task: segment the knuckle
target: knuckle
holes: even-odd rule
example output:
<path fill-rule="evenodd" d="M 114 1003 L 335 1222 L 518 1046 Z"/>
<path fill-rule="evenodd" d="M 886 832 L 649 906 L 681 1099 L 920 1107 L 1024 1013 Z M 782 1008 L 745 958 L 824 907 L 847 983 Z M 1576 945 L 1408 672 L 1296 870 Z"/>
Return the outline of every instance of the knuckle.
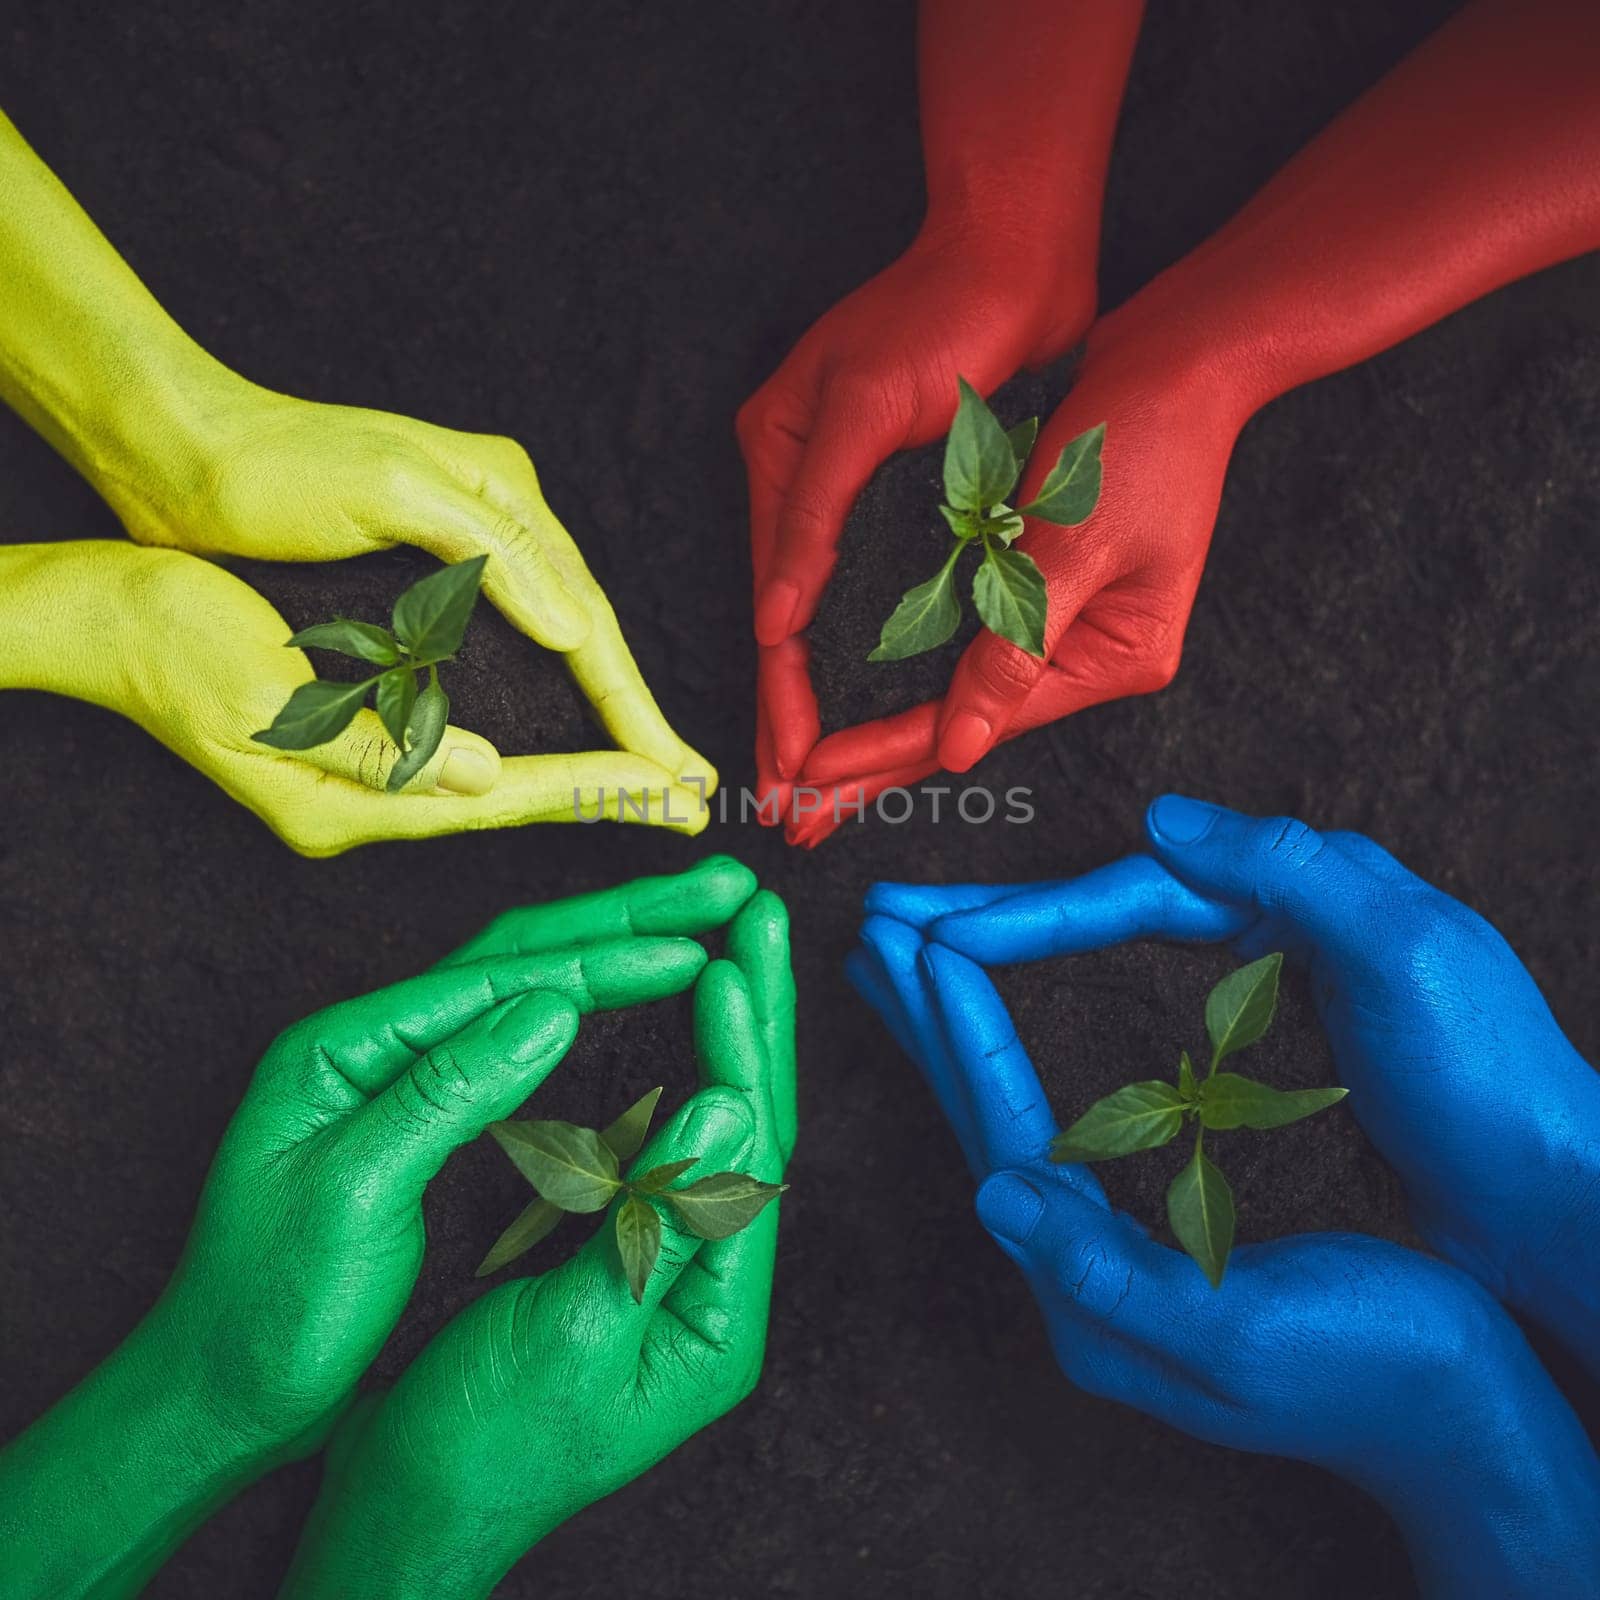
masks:
<path fill-rule="evenodd" d="M 1258 842 L 1262 855 L 1275 863 L 1299 869 L 1313 865 L 1326 847 L 1326 842 L 1318 832 L 1301 820 L 1286 815 L 1262 820 L 1258 827 Z"/>
<path fill-rule="evenodd" d="M 980 689 L 1006 700 L 1030 689 L 1038 679 L 1040 663 L 1017 646 L 996 636 L 990 636 L 981 652 L 974 657 L 974 676 Z"/>

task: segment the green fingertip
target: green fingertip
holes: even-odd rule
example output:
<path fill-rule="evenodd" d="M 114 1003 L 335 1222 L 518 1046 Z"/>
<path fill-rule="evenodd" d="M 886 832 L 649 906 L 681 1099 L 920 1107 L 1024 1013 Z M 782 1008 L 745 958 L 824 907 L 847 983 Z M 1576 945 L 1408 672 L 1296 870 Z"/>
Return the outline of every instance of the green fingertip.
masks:
<path fill-rule="evenodd" d="M 518 997 L 501 1008 L 496 1015 L 490 1031 L 496 1045 L 514 1061 L 530 1061 L 569 1049 L 579 1030 L 580 1015 L 577 1009 L 565 996 L 549 991 L 538 990 Z"/>
<path fill-rule="evenodd" d="M 687 924 L 710 929 L 728 921 L 757 889 L 755 873 L 730 856 L 719 854 L 707 858 L 678 874 L 641 882 L 627 895 L 631 924 L 636 933 L 681 932 Z"/>
<path fill-rule="evenodd" d="M 710 959 L 702 946 L 690 938 L 642 936 L 584 948 L 578 954 L 587 990 L 596 1005 L 607 1008 L 626 1006 L 678 993 L 691 986 Z"/>

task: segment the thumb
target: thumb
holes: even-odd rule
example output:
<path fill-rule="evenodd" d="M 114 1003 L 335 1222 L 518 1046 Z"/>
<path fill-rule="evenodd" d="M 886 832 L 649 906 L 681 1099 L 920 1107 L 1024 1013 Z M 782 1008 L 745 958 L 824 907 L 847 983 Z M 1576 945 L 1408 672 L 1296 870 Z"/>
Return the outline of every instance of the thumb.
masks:
<path fill-rule="evenodd" d="M 402 754 L 374 711 L 361 709 L 341 734 L 329 742 L 292 753 L 292 758 L 379 792 L 384 792 L 390 773 Z M 494 789 L 501 776 L 501 758 L 495 747 L 476 733 L 448 724 L 436 751 L 422 771 L 405 785 L 404 794 L 482 795 Z"/>
<path fill-rule="evenodd" d="M 1287 817 L 1255 818 L 1209 803 L 1170 793 L 1153 802 L 1146 814 L 1146 830 L 1155 856 L 1188 886 L 1240 906 L 1248 906 L 1283 917 L 1318 944 L 1341 949 L 1358 947 L 1380 913 L 1381 886 L 1373 874 L 1303 822 Z"/>
<path fill-rule="evenodd" d="M 992 1174 L 979 1188 L 975 1206 L 980 1222 L 1024 1274 L 1035 1297 L 1047 1312 L 1056 1307 L 1100 1322 L 1115 1318 L 1130 1331 L 1149 1331 L 1160 1315 L 1160 1289 L 1178 1256 L 1153 1243 L 1131 1220 L 1110 1211 L 1104 1201 L 1069 1181 L 1036 1185 L 1011 1171 Z M 1063 1166 L 1061 1176 L 1073 1170 Z"/>
<path fill-rule="evenodd" d="M 414 1204 L 453 1150 L 480 1135 L 490 1123 L 508 1116 L 542 1083 L 576 1038 L 579 1013 L 568 999 L 543 989 L 525 995 L 481 1017 L 453 1037 L 431 1048 L 354 1115 L 348 1126 L 346 1147 L 353 1168 L 390 1190 L 401 1205 Z"/>

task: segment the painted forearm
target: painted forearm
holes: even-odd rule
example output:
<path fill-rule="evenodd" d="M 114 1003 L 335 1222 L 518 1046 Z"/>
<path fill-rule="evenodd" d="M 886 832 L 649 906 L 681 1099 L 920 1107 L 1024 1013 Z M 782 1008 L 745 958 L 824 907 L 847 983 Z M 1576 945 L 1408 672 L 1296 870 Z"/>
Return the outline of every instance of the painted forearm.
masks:
<path fill-rule="evenodd" d="M 116 648 L 141 589 L 172 564 L 192 559 L 172 552 L 145 549 L 123 541 L 106 540 L 0 546 L 0 625 L 8 644 L 0 658 L 0 688 L 40 689 L 127 711 L 140 703 L 135 684 L 129 681 L 132 662 L 127 651 Z"/>
<path fill-rule="evenodd" d="M 1401 1483 L 1385 1481 L 1388 1463 L 1370 1462 L 1355 1476 L 1393 1515 L 1410 1553 L 1421 1593 L 1430 1600 L 1551 1600 L 1600 1594 L 1600 1466 L 1582 1426 L 1528 1350 L 1523 1381 L 1507 1381 L 1490 1417 L 1426 1472 Z M 1478 1352 L 1463 1350 L 1462 1365 L 1470 1366 Z"/>
<path fill-rule="evenodd" d="M 1143 11 L 1142 0 L 1013 0 L 999 8 L 985 0 L 922 0 L 919 11 L 919 101 L 931 228 L 976 230 L 1013 248 L 1047 249 L 1093 274 L 1097 257 L 1102 195 L 1117 115 Z"/>
<path fill-rule="evenodd" d="M 202 351 L 166 313 L 9 120 L 0 115 L 0 342 L 0 394 L 104 495 L 133 532 L 150 504 L 179 498 L 202 468 L 199 440 L 223 393 L 241 382 Z"/>
<path fill-rule="evenodd" d="M 159 1307 L 100 1367 L 0 1453 L 0 1549 L 5 1550 L 0 1597 L 17 1600 L 47 1595 L 64 1600 L 107 1600 L 136 1593 L 193 1529 L 274 1463 L 265 1452 L 227 1434 L 198 1398 L 199 1384 L 187 1380 L 184 1352 L 166 1335 Z"/>
<path fill-rule="evenodd" d="M 1433 35 L 1290 162 L 1226 227 L 1106 320 L 1109 338 L 1157 329 L 1165 345 L 1203 350 L 1221 382 L 1233 388 L 1245 415 L 1292 387 L 1369 358 L 1507 282 L 1600 245 L 1600 14 L 1584 0 L 1478 0 Z"/>

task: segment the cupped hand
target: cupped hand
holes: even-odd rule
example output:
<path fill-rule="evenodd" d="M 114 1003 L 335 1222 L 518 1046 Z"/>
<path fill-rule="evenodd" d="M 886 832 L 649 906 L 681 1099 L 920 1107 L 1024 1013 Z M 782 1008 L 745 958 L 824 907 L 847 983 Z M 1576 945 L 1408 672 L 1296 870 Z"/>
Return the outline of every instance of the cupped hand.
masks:
<path fill-rule="evenodd" d="M 1600 1254 L 1600 1078 L 1567 1040 L 1528 971 L 1485 919 L 1412 874 L 1379 845 L 1356 833 L 1322 833 L 1290 818 L 1258 819 L 1175 795 L 1152 805 L 1146 826 L 1154 857 L 1134 857 L 1066 883 L 969 892 L 989 898 L 940 908 L 937 891 L 879 886 L 875 906 L 921 919 L 931 939 L 988 964 L 1096 949 L 1134 938 L 1229 941 L 1247 958 L 1278 949 L 1306 965 L 1349 1108 L 1405 1185 L 1414 1224 L 1423 1240 L 1517 1310 L 1556 1329 L 1580 1353 L 1592 1352 L 1600 1315 Z"/>
<path fill-rule="evenodd" d="M 1246 412 L 1208 365 L 1184 355 L 1176 337 L 1168 348 L 1145 333 L 1118 333 L 1114 316 L 1093 329 L 1074 387 L 1044 426 L 1018 490 L 1019 504 L 1035 494 L 1065 443 L 1104 422 L 1103 488 L 1094 513 L 1079 527 L 1060 528 L 1030 520 L 1017 545 L 1037 562 L 1049 588 L 1043 659 L 984 629 L 962 654 L 943 699 L 823 737 L 804 761 L 797 782 L 826 792 L 872 799 L 886 787 L 911 785 L 941 769 L 964 773 L 1001 741 L 1106 701 L 1161 689 L 1174 677 L 1212 534 L 1228 463 Z M 791 842 L 816 844 L 836 827 L 833 805 L 825 804 L 791 832 Z"/>
<path fill-rule="evenodd" d="M 251 385 L 228 374 L 209 412 L 202 443 L 162 493 L 130 494 L 111 484 L 104 490 L 135 540 L 210 555 L 230 555 L 277 561 L 331 561 L 408 543 L 451 563 L 487 555 L 483 591 L 517 628 L 548 649 L 559 651 L 620 749 L 640 756 L 679 779 L 715 785 L 715 771 L 674 733 L 648 690 L 621 633 L 615 613 L 571 537 L 545 501 L 534 467 L 523 447 L 507 438 L 458 432 L 390 413 L 300 400 Z"/>
<path fill-rule="evenodd" d="M 254 741 L 251 735 L 267 727 L 295 689 L 315 676 L 304 653 L 284 647 L 292 631 L 277 611 L 250 586 L 211 562 L 177 552 L 136 552 L 114 544 L 48 549 L 101 551 L 108 581 L 120 585 L 113 637 L 91 643 L 99 658 L 92 697 L 126 714 L 263 819 L 291 847 L 308 856 L 326 856 L 376 840 L 429 837 L 468 830 L 577 819 L 642 820 L 693 835 L 710 820 L 701 791 L 680 786 L 666 769 L 634 751 L 603 751 L 503 757 L 487 741 L 460 727 L 449 726 L 433 759 L 403 791 L 391 794 L 384 787 L 398 752 L 373 710 L 361 710 L 338 738 L 305 751 L 285 752 Z"/>
<path fill-rule="evenodd" d="M 1029 1283 L 1064 1374 L 1087 1392 L 1122 1402 L 1211 1443 L 1311 1461 L 1364 1487 L 1401 1522 L 1425 1594 L 1497 1597 L 1584 1593 L 1600 1571 L 1590 1530 L 1600 1499 L 1600 1467 L 1581 1427 L 1513 1323 L 1477 1282 L 1444 1263 L 1376 1239 L 1350 1235 L 1308 1235 L 1237 1248 L 1216 1291 L 1189 1258 L 1154 1242 L 1140 1225 L 1111 1209 L 1089 1169 L 1048 1160 L 1057 1125 L 1003 1003 L 981 967 L 888 916 L 870 917 L 849 968 L 852 979 L 920 1068 L 964 1150 L 977 1182 L 978 1218 Z"/>
<path fill-rule="evenodd" d="M 319 1013 L 287 1030 L 269 1048 L 219 1146 L 182 1259 L 152 1317 L 203 1375 L 198 1381 L 218 1425 L 231 1435 L 278 1447 L 311 1434 L 340 1410 L 396 1321 L 414 1284 L 423 1251 L 422 1192 L 452 1151 L 522 1104 L 565 1054 L 583 1012 L 627 1006 L 679 992 L 692 983 L 706 961 L 702 947 L 687 938 L 642 937 L 534 953 L 489 956 L 434 971 Z"/>
<path fill-rule="evenodd" d="M 285 1595 L 484 1596 L 510 1565 L 556 1524 L 634 1478 L 750 1393 L 762 1365 L 779 1210 L 774 1203 L 741 1233 L 704 1243 L 664 1219 L 662 1252 L 637 1305 L 624 1279 L 608 1219 L 572 1260 L 540 1277 L 509 1282 L 485 1295 L 438 1334 L 389 1393 L 352 1415 L 330 1453 L 328 1475 L 284 1591 Z M 702 1086 L 640 1156 L 635 1173 L 678 1159 L 698 1158 L 696 1173 L 732 1168 L 773 1183 L 781 1179 L 794 1139 L 793 991 L 783 904 L 762 891 L 736 916 L 729 935 L 730 960 L 713 961 L 700 976 L 695 995 L 695 1037 Z"/>
<path fill-rule="evenodd" d="M 757 760 L 763 790 L 797 775 L 820 730 L 802 643 L 792 638 L 810 624 L 835 564 L 842 529 L 856 498 L 876 470 L 895 452 L 931 442 L 947 431 L 956 409 L 958 375 L 988 394 L 1026 365 L 1047 362 L 1076 343 L 1093 314 L 1093 268 L 1063 267 L 1050 250 L 991 231 L 929 226 L 903 256 L 823 315 L 740 411 L 737 428 L 749 482 L 756 635 L 762 649 Z"/>

